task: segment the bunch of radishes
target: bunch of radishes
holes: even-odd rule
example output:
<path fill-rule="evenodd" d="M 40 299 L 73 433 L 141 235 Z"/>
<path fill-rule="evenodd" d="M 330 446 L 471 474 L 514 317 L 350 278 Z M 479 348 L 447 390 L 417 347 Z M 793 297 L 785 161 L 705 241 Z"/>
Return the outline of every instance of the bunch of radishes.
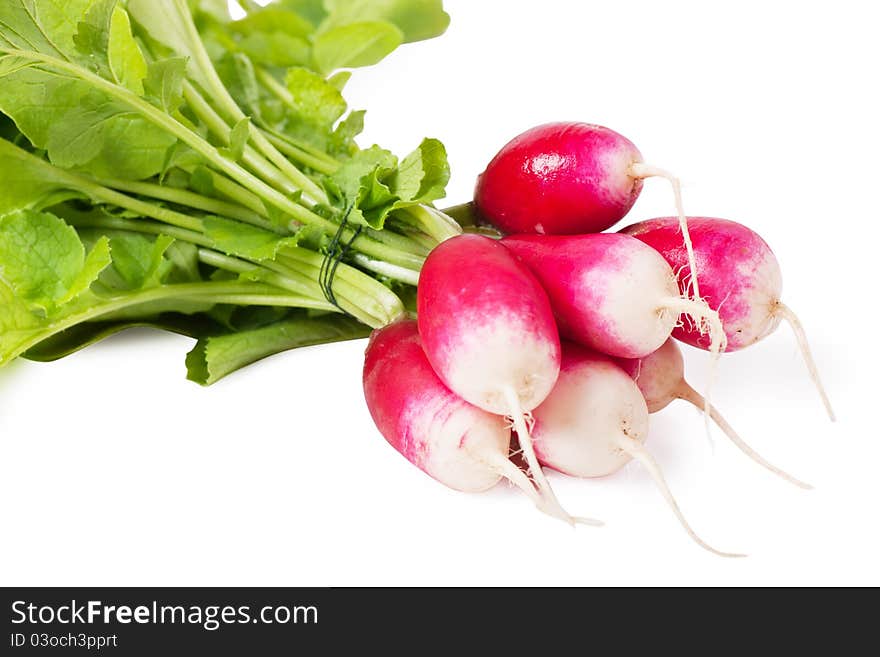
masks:
<path fill-rule="evenodd" d="M 570 516 L 557 500 L 541 466 L 579 477 L 612 475 L 634 457 L 647 468 L 685 528 L 700 545 L 721 555 L 691 531 L 666 485 L 659 467 L 643 445 L 648 433 L 649 415 L 679 397 L 703 408 L 739 448 L 762 465 L 799 486 L 808 487 L 762 459 L 739 438 L 706 399 L 684 382 L 682 356 L 672 337 L 716 354 L 749 346 L 772 332 L 783 318 L 793 326 L 812 375 L 831 414 L 797 318 L 780 302 L 781 278 L 778 263 L 766 243 L 755 232 L 730 220 L 684 217 L 677 179 L 645 163 L 633 143 L 610 129 L 581 123 L 557 123 L 536 127 L 512 140 L 496 155 L 478 181 L 474 202 L 480 217 L 508 235 L 499 240 L 480 234 L 464 234 L 441 243 L 428 257 L 419 279 L 417 320 L 402 320 L 373 333 L 365 356 L 364 389 L 369 410 L 383 436 L 410 461 L 447 486 L 464 491 L 485 491 L 504 477 L 526 493 L 542 511 L 571 523 L 598 521 Z M 601 233 L 625 216 L 640 193 L 644 176 L 661 175 L 674 183 L 678 217 L 647 220 L 615 233 Z M 526 470 L 511 461 L 511 429 L 515 430 Z"/>

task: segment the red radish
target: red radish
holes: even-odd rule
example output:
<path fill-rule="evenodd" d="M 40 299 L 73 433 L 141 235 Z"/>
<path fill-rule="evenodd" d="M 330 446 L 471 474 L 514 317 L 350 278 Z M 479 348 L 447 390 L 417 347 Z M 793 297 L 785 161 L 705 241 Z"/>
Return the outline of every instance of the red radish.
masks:
<path fill-rule="evenodd" d="M 663 409 L 676 399 L 682 399 L 701 409 L 706 407 L 705 399 L 684 379 L 684 361 L 680 350 L 675 341 L 670 338 L 660 349 L 642 359 L 614 359 L 617 363 L 632 377 L 645 399 L 649 413 L 654 413 Z M 750 447 L 732 428 L 714 406 L 709 405 L 709 413 L 711 418 L 734 444 L 750 458 L 768 470 L 801 488 L 811 489 L 811 486 L 795 478 L 767 461 Z"/>
<path fill-rule="evenodd" d="M 704 298 L 712 308 L 717 309 L 727 337 L 726 351 L 734 351 L 754 344 L 774 331 L 783 319 L 791 325 L 810 373 L 830 417 L 834 420 L 833 410 L 823 387 L 802 326 L 796 315 L 781 301 L 782 279 L 779 263 L 768 245 L 757 233 L 738 223 L 723 219 L 690 216 L 689 220 L 699 277 L 703 282 Z M 672 218 L 659 218 L 640 222 L 621 231 L 636 238 L 658 251 L 675 270 L 680 272 L 680 281 L 685 281 L 692 271 L 685 253 L 676 239 L 676 220 Z M 673 331 L 674 337 L 691 345 L 705 349 L 709 346 L 705 338 L 691 325 L 685 323 Z"/>
<path fill-rule="evenodd" d="M 560 352 L 559 336 L 547 296 L 534 276 L 504 246 L 485 236 L 466 234 L 444 241 L 429 254 L 420 273 L 417 302 L 419 331 L 427 358 L 442 381 L 454 392 L 472 404 L 488 412 L 511 417 L 533 479 L 548 506 L 559 506 L 533 452 L 525 415 L 545 399 L 552 389 L 559 372 Z"/>
<path fill-rule="evenodd" d="M 641 358 L 657 350 L 669 338 L 682 312 L 699 321 L 707 320 L 711 327 L 712 348 L 716 353 L 724 350 L 724 334 L 717 314 L 704 303 L 681 296 L 677 279 L 671 267 L 656 251 L 628 236 L 604 233 L 568 236 L 516 235 L 506 237 L 500 242 L 524 262 L 539 280 L 549 297 L 561 334 L 565 337 L 609 355 L 627 358 Z"/>
<path fill-rule="evenodd" d="M 546 400 L 533 411 L 534 420 L 533 437 L 535 450 L 541 463 L 566 474 L 579 477 L 600 477 L 613 474 L 634 458 L 646 468 L 684 528 L 701 547 L 721 556 L 744 556 L 719 551 L 709 545 L 696 534 L 687 522 L 666 483 L 659 465 L 643 445 L 648 433 L 648 410 L 645 400 L 632 378 L 609 357 L 571 343 L 563 343 L 561 370 L 556 386 Z"/>
<path fill-rule="evenodd" d="M 374 421 L 386 440 L 409 461 L 440 482 L 454 489 L 466 492 L 480 492 L 493 487 L 502 478 L 507 478 L 537 504 L 541 510 L 569 521 L 567 514 L 560 514 L 558 509 L 546 506 L 530 480 L 508 457 L 512 432 L 504 418 L 476 408 L 453 393 L 441 382 L 429 364 L 422 348 L 415 320 L 403 320 L 373 332 L 365 356 L 363 383 L 367 404 Z M 601 524 L 587 519 L 576 519 L 587 524 Z"/>
<path fill-rule="evenodd" d="M 644 163 L 641 153 L 631 141 L 611 129 L 586 123 L 559 122 L 540 125 L 517 136 L 501 149 L 477 180 L 474 202 L 479 213 L 504 233 L 532 233 L 558 235 L 602 232 L 621 220 L 633 206 L 641 191 L 644 178 L 656 176 L 668 179 L 673 186 L 681 233 L 679 240 L 690 250 L 690 240 L 681 200 L 680 184 L 677 178 L 663 170 Z M 692 280 L 694 298 L 699 299 L 698 281 Z"/>

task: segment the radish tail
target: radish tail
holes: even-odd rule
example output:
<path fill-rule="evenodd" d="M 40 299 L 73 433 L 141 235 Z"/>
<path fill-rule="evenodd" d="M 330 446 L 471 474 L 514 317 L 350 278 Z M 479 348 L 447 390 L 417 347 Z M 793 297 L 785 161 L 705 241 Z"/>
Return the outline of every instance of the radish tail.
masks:
<path fill-rule="evenodd" d="M 502 391 L 506 398 L 514 428 L 517 433 L 524 456 L 535 485 L 542 498 L 541 508 L 546 512 L 566 519 L 571 524 L 575 524 L 575 519 L 566 512 L 557 499 L 539 463 L 533 447 L 531 435 L 526 423 L 525 416 L 518 396 L 511 386 Z"/>
<path fill-rule="evenodd" d="M 646 468 L 682 526 L 693 540 L 699 545 L 708 551 L 723 557 L 744 557 L 744 554 L 730 553 L 717 550 L 700 538 L 687 522 L 668 486 L 658 464 L 653 457 L 641 444 L 625 435 L 621 434 L 616 441 L 618 446 L 632 457 L 637 460 Z"/>
<path fill-rule="evenodd" d="M 687 254 L 690 273 L 690 284 L 693 299 L 697 300 L 701 298 L 699 288 L 694 251 L 683 206 L 680 179 L 663 169 L 642 163 L 634 163 L 629 170 L 636 178 L 660 177 L 669 181 L 672 187 L 675 201 L 677 216 Z"/>
<path fill-rule="evenodd" d="M 766 460 L 749 446 L 732 428 L 714 406 L 710 406 L 711 417 L 728 438 L 746 455 L 755 462 L 775 474 L 798 487 L 808 490 L 814 488 L 809 484 L 801 481 Z M 677 394 L 680 398 L 700 408 L 704 407 L 705 401 L 702 396 L 688 384 L 683 381 Z"/>
<path fill-rule="evenodd" d="M 812 355 L 802 324 L 794 312 L 787 306 L 781 302 L 777 302 L 773 312 L 785 319 L 792 329 L 794 333 L 811 378 L 822 400 L 831 421 L 836 421 L 836 417 L 819 375 L 818 369 Z"/>
<path fill-rule="evenodd" d="M 491 469 L 507 479 L 529 497 L 539 510 L 551 516 L 569 523 L 581 524 L 593 526 L 603 526 L 604 522 L 595 519 L 583 517 L 573 517 L 564 512 L 559 505 L 546 505 L 544 499 L 538 492 L 531 481 L 521 469 L 508 459 L 496 454 L 482 458 Z"/>
<path fill-rule="evenodd" d="M 716 311 L 711 309 L 706 302 L 683 298 L 667 299 L 663 307 L 680 313 L 689 315 L 702 326 L 707 325 L 710 339 L 709 350 L 711 354 L 709 370 L 705 391 L 705 397 L 703 406 L 704 414 L 704 421 L 707 437 L 714 452 L 714 445 L 712 441 L 710 423 L 711 411 L 711 392 L 714 385 L 720 354 L 727 349 L 727 338 L 720 317 Z"/>

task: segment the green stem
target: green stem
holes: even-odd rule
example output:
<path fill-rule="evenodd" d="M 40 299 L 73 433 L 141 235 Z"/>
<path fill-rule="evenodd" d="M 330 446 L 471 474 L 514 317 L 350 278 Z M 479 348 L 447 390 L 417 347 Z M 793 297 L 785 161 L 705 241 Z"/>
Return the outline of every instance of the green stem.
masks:
<path fill-rule="evenodd" d="M 140 200 L 92 182 L 85 178 L 81 178 L 78 187 L 95 200 L 115 205 L 150 218 L 155 219 L 164 223 L 191 231 L 203 232 L 203 225 L 200 219 Z"/>
<path fill-rule="evenodd" d="M 211 198 L 183 189 L 152 183 L 113 179 L 99 179 L 95 181 L 108 188 L 166 201 L 178 205 L 190 207 L 210 213 L 236 219 L 243 222 L 273 231 L 278 228 L 255 212 L 239 205 Z"/>
<path fill-rule="evenodd" d="M 264 267 L 208 249 L 199 249 L 199 259 L 206 264 L 237 274 L 256 274 L 264 281 L 274 286 L 323 300 L 323 292 L 315 279 L 300 271 L 286 268 L 276 263 L 264 263 Z M 379 308 L 380 313 L 375 315 L 362 306 L 363 297 L 359 298 L 357 304 L 341 293 L 337 298 L 340 308 L 363 323 L 375 329 L 390 322 L 393 318 L 384 317 Z M 373 301 L 370 305 L 376 305 Z"/>
<path fill-rule="evenodd" d="M 316 307 L 312 300 L 298 298 L 288 294 L 280 294 L 278 289 L 268 285 L 256 285 L 251 283 L 206 281 L 206 282 L 164 285 L 118 296 L 104 299 L 102 303 L 57 319 L 22 342 L 12 353 L 8 354 L 8 360 L 12 360 L 49 337 L 83 322 L 92 321 L 113 313 L 164 300 L 203 300 L 214 303 L 226 303 L 235 298 L 247 298 L 251 300 L 272 297 L 273 301 L 272 305 L 287 305 L 292 304 L 296 307 Z M 328 304 L 321 304 L 321 310 L 337 310 Z"/>
<path fill-rule="evenodd" d="M 362 306 L 376 316 L 385 319 L 386 323 L 397 318 L 405 309 L 401 299 L 390 289 L 378 281 L 359 270 L 341 261 L 337 267 L 333 281 L 334 294 L 339 284 L 341 293 L 357 301 L 358 305 Z M 284 247 L 278 255 L 278 261 L 286 266 L 298 269 L 309 268 L 312 276 L 316 278 L 320 276 L 325 256 L 313 252 L 299 247 Z"/>
<path fill-rule="evenodd" d="M 459 235 L 463 232 L 461 227 L 454 219 L 443 212 L 427 205 L 421 204 L 404 209 L 397 213 L 401 221 L 407 221 L 435 239 L 438 243 Z"/>
<path fill-rule="evenodd" d="M 202 247 L 199 253 L 202 262 L 238 274 L 259 272 L 261 279 L 278 287 L 317 299 L 324 300 L 324 294 L 318 282 L 324 256 L 299 247 L 286 247 L 276 263 L 264 262 L 258 263 L 216 252 L 214 243 L 203 234 L 179 228 L 141 220 L 107 216 L 66 216 L 68 223 L 79 228 L 98 228 L 108 230 L 120 230 L 152 234 L 164 234 Z M 403 303 L 390 289 L 353 267 L 340 262 L 334 281 L 334 292 L 340 284 L 338 299 L 343 310 L 374 328 L 384 325 L 397 318 L 404 310 Z"/>
<path fill-rule="evenodd" d="M 213 246 L 212 241 L 200 232 L 143 220 L 118 217 L 107 215 L 103 216 L 85 215 L 64 215 L 65 221 L 76 228 L 90 228 L 125 231 L 158 235 L 167 235 L 176 239 L 209 248 Z"/>
<path fill-rule="evenodd" d="M 208 168 L 202 169 L 211 175 L 213 188 L 217 193 L 226 198 L 239 204 L 264 218 L 268 218 L 267 210 L 265 205 L 259 197 L 234 181 Z M 181 166 L 180 169 L 192 175 L 198 167 L 192 166 Z M 273 230 L 277 231 L 280 227 L 274 225 Z"/>
<path fill-rule="evenodd" d="M 427 256 L 433 246 L 431 248 L 427 248 L 422 244 L 408 236 L 402 235 L 389 229 L 377 230 L 367 228 L 366 235 L 375 240 L 398 250 L 414 254 L 420 256 Z"/>
<path fill-rule="evenodd" d="M 203 157 L 219 170 L 232 178 L 271 204 L 299 221 L 317 225 L 329 235 L 335 234 L 337 227 L 333 222 L 318 215 L 295 203 L 262 180 L 242 167 L 221 155 L 215 147 L 169 115 L 155 107 L 127 89 L 111 82 L 79 66 L 36 52 L 5 48 L 0 48 L 1 52 L 32 60 L 65 72 L 86 82 L 128 105 L 148 120 L 177 138 Z"/>
<path fill-rule="evenodd" d="M 0 48 L 0 53 L 5 53 L 42 63 L 48 66 L 68 73 L 91 84 L 100 90 L 128 105 L 151 122 L 178 138 L 210 162 L 218 169 L 258 195 L 264 200 L 300 222 L 317 226 L 328 235 L 335 235 L 338 229 L 337 224 L 297 204 L 245 169 L 220 154 L 215 147 L 174 119 L 127 89 L 106 80 L 79 66 L 37 52 L 6 48 Z M 353 244 L 354 248 L 374 258 L 381 259 L 405 269 L 418 270 L 424 261 L 422 257 L 402 252 L 362 236 Z M 355 235 L 352 230 L 345 230 L 342 236 L 347 242 Z"/>
<path fill-rule="evenodd" d="M 301 163 L 325 175 L 332 175 L 339 167 L 339 163 L 330 164 L 321 158 L 315 156 L 289 141 L 286 137 L 273 132 L 267 131 L 266 137 L 279 151 Z"/>
<path fill-rule="evenodd" d="M 184 96 L 191 110 L 225 146 L 229 146 L 231 129 L 227 123 L 222 119 L 199 93 L 192 84 L 187 81 L 184 85 Z M 269 182 L 280 192 L 291 196 L 301 191 L 299 187 L 291 181 L 280 171 L 268 161 L 256 152 L 251 146 L 246 145 L 240 161 L 257 175 Z"/>
<path fill-rule="evenodd" d="M 186 0 L 175 0 L 182 27 L 186 32 L 190 52 L 196 65 L 209 87 L 211 98 L 234 123 L 247 118 L 241 109 L 230 95 L 215 69 L 192 19 L 192 15 Z M 249 127 L 249 135 L 257 149 L 285 175 L 315 201 L 327 204 L 327 198 L 323 190 L 319 187 L 273 147 L 258 128 L 251 123 Z"/>

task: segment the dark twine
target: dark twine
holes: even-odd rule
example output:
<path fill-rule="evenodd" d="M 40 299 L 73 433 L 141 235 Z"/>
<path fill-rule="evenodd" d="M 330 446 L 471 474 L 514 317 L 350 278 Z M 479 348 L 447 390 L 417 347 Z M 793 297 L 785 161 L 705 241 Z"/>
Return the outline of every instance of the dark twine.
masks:
<path fill-rule="evenodd" d="M 359 225 L 354 231 L 353 235 L 348 241 L 343 243 L 342 237 L 348 225 L 348 218 L 354 206 L 352 203 L 347 209 L 334 236 L 331 240 L 321 266 L 319 274 L 319 283 L 326 300 L 346 314 L 350 314 L 343 310 L 337 300 L 333 289 L 333 282 L 339 265 L 350 250 L 353 243 L 361 233 L 363 226 Z"/>

